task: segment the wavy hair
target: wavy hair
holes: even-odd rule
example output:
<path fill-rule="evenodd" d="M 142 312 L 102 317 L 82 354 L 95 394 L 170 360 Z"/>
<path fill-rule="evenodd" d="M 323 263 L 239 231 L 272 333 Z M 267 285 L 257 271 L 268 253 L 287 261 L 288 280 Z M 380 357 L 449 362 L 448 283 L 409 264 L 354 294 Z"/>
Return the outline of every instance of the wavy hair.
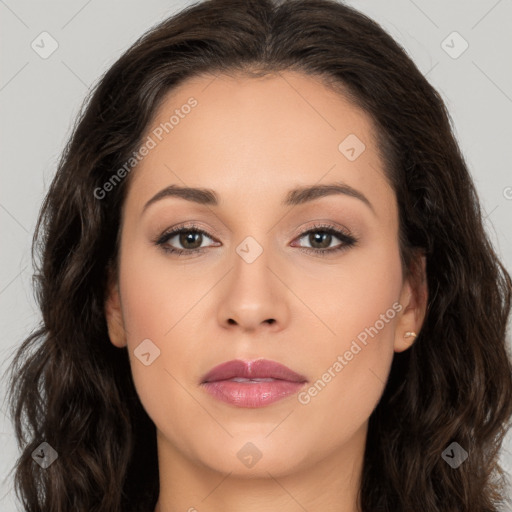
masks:
<path fill-rule="evenodd" d="M 120 215 L 130 178 L 125 178 L 100 200 L 95 193 L 135 152 L 165 94 L 192 76 L 236 73 L 257 77 L 289 70 L 316 77 L 373 118 L 386 174 L 398 198 L 400 251 L 404 272 L 414 272 L 412 255 L 417 248 L 427 256 L 426 275 L 429 292 L 426 317 L 421 332 L 410 350 L 395 354 L 386 388 L 370 418 L 360 493 L 362 512 L 454 512 L 495 512 L 504 500 L 503 473 L 497 458 L 512 415 L 512 365 L 506 342 L 512 287 L 511 278 L 498 258 L 485 231 L 477 193 L 451 127 L 452 121 L 442 99 L 401 47 L 378 24 L 356 10 L 335 0 L 209 0 L 192 4 L 144 33 L 102 76 L 85 101 L 41 209 L 32 244 L 36 294 L 43 320 L 15 351 L 9 382 L 9 403 L 21 455 L 15 465 L 15 491 L 28 512 L 124 512 L 153 510 L 159 494 L 155 427 L 145 411 L 134 388 L 127 351 L 117 349 L 109 342 L 104 307 L 109 269 L 117 268 Z M 30 455 L 45 440 L 58 452 L 58 459 L 43 471 Z M 440 455 L 454 441 L 469 453 L 469 458 L 455 470 Z"/>

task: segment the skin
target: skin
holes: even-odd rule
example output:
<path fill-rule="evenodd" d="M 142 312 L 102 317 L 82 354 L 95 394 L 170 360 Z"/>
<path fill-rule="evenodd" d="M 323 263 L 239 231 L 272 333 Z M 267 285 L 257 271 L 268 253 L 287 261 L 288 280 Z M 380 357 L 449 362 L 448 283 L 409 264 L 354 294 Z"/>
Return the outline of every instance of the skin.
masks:
<path fill-rule="evenodd" d="M 291 71 L 261 78 L 200 76 L 190 79 L 168 94 L 149 126 L 147 135 L 192 96 L 199 102 L 136 167 L 123 208 L 119 269 L 109 288 L 106 310 L 110 339 L 115 346 L 128 348 L 135 385 L 143 406 L 156 426 L 160 476 L 160 495 L 156 511 L 321 511 L 356 512 L 368 420 L 383 392 L 394 354 L 409 348 L 415 338 L 404 338 L 405 331 L 419 332 L 424 319 L 427 297 L 425 279 L 403 279 L 398 246 L 398 213 L 396 197 L 384 175 L 371 118 L 313 78 Z M 377 322 L 396 303 L 403 307 L 368 342 L 307 404 L 300 403 L 297 394 L 258 409 L 242 408 L 216 400 L 200 388 L 201 377 L 214 366 L 234 358 L 276 360 L 307 378 L 310 387 L 347 351 L 360 333 Z M 359 199 L 345 194 L 330 195 L 293 207 L 281 205 L 290 188 L 343 181 L 367 197 L 374 210 Z M 193 220 L 209 235 L 185 247 L 177 235 L 166 243 L 176 248 L 203 246 L 203 253 L 178 256 L 166 253 L 153 241 L 167 229 Z M 332 248 L 344 243 L 335 236 L 321 244 L 305 234 L 318 221 L 356 236 L 358 244 L 326 256 L 304 253 L 300 247 Z M 143 209 L 148 200 L 170 184 L 213 189 L 220 199 L 218 206 L 196 204 L 179 197 L 166 197 Z M 254 238 L 264 251 L 254 262 L 248 264 L 235 250 L 248 235 Z M 356 134 L 367 148 L 352 162 L 337 147 L 350 134 Z M 159 348 L 161 355 L 146 367 L 133 353 L 145 338 Z M 254 467 L 246 467 L 236 455 L 250 441 L 262 455 Z M 424 257 L 417 257 L 422 271 L 426 271 Z"/>

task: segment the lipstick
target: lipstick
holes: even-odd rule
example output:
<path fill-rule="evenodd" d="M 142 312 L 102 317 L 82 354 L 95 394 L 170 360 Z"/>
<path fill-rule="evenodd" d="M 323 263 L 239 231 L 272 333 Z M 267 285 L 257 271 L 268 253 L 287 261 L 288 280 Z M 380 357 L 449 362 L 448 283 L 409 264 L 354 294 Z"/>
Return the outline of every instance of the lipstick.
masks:
<path fill-rule="evenodd" d="M 205 391 L 218 400 L 240 407 L 253 408 L 265 406 L 287 397 L 296 393 L 302 388 L 307 381 L 305 377 L 293 371 L 287 367 L 274 361 L 263 359 L 251 361 L 245 361 L 236 359 L 223 363 L 213 368 L 202 377 L 200 385 Z"/>

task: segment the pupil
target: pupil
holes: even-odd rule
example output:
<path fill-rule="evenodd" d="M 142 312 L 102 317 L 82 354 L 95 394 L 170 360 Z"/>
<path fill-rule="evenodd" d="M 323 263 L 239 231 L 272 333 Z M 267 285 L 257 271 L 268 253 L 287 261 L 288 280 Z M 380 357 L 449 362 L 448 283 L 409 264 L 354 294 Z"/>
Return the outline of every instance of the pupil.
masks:
<path fill-rule="evenodd" d="M 189 232 L 187 233 L 182 233 L 180 236 L 180 242 L 185 248 L 189 248 L 193 249 L 199 247 L 201 244 L 201 238 L 199 238 L 199 244 L 196 246 L 190 247 L 188 246 L 189 242 L 193 244 L 194 244 L 194 237 L 201 237 L 202 235 L 201 233 L 197 233 Z"/>
<path fill-rule="evenodd" d="M 329 238 L 333 235 L 328 234 L 330 233 L 322 232 L 316 232 L 322 234 L 318 235 L 313 234 L 313 237 L 314 243 L 320 242 L 321 244 L 321 239 L 324 238 L 324 242 L 326 239 L 328 242 L 325 246 L 325 244 L 321 247 L 319 248 L 324 248 L 329 247 L 331 239 Z M 314 244 L 310 241 L 311 245 L 314 246 Z"/>

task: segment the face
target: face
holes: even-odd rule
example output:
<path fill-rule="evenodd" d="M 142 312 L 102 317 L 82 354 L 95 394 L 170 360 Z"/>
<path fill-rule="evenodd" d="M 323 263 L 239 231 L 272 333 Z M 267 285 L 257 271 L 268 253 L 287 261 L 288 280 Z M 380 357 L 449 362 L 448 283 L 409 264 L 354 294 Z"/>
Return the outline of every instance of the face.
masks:
<path fill-rule="evenodd" d="M 368 419 L 382 395 L 394 353 L 408 348 L 413 340 L 404 337 L 405 331 L 419 331 L 423 317 L 410 281 L 403 280 L 398 241 L 398 213 L 396 197 L 386 178 L 376 145 L 374 126 L 367 115 L 311 77 L 289 72 L 263 78 L 203 76 L 188 80 L 166 97 L 144 136 L 148 150 L 134 171 L 123 208 L 118 281 L 112 286 L 106 308 L 110 337 L 115 346 L 128 348 L 134 381 L 142 404 L 157 427 L 159 449 L 213 470 L 243 475 L 282 475 L 310 466 L 327 457 L 345 455 L 364 441 Z M 214 386 L 202 384 L 204 377 L 215 365 L 234 360 L 250 362 L 263 359 L 279 363 L 302 377 L 295 384 L 285 381 L 239 382 L 220 378 Z M 179 186 L 204 190 L 208 193 L 177 193 Z M 252 467 L 242 462 L 253 456 L 260 459 Z M 262 373 L 276 370 L 267 366 Z"/>

